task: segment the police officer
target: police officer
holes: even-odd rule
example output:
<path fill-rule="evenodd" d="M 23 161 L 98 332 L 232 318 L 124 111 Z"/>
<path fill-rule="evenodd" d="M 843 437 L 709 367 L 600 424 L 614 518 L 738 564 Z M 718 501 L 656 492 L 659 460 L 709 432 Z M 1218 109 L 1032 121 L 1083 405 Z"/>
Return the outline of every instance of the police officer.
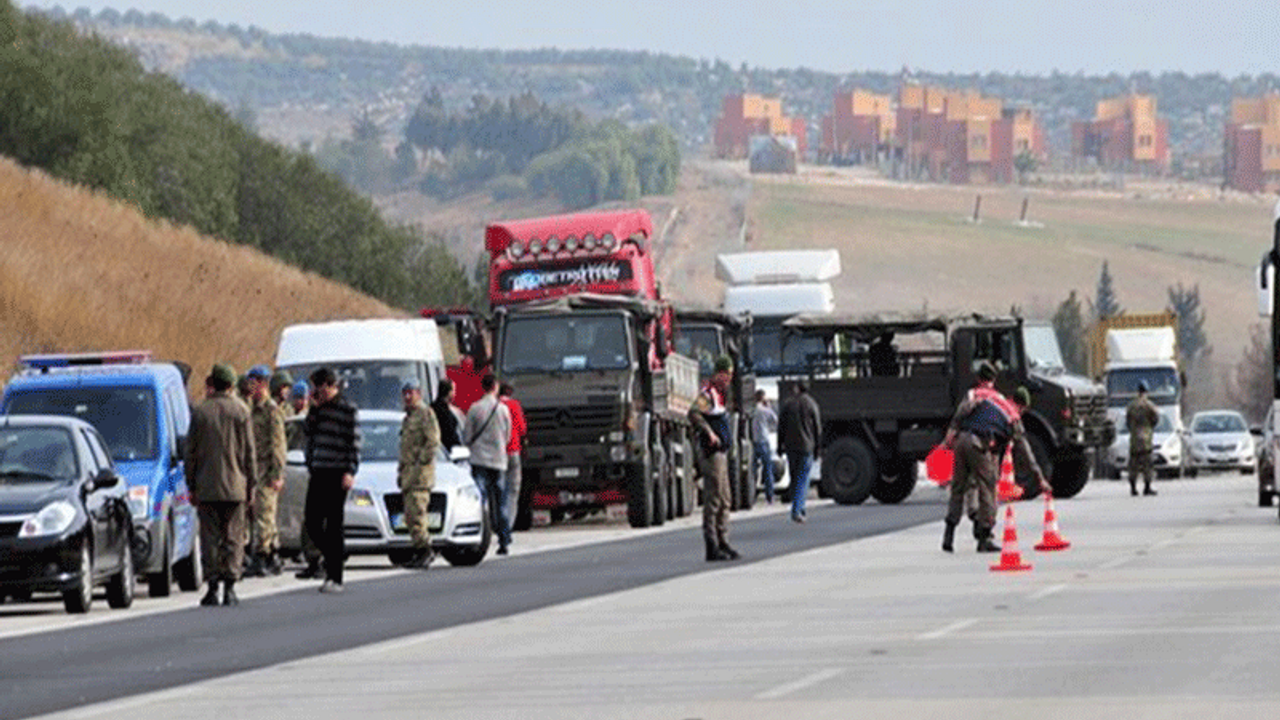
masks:
<path fill-rule="evenodd" d="M 428 506 L 435 479 L 435 457 L 440 445 L 440 430 L 435 414 L 424 404 L 419 380 L 411 379 L 402 384 L 402 393 L 406 414 L 401 427 L 397 482 L 402 492 L 404 504 L 404 518 L 412 539 L 414 554 L 405 566 L 425 570 L 435 558 L 430 543 L 428 516 Z"/>
<path fill-rule="evenodd" d="M 254 540 L 250 562 L 244 574 L 249 577 L 260 577 L 267 574 L 278 575 L 281 569 L 277 553 L 279 546 L 278 515 L 279 495 L 283 489 L 287 448 L 284 419 L 269 390 L 271 371 L 266 365 L 256 365 L 248 371 L 251 407 L 250 412 L 253 431 L 257 477 L 254 486 L 253 518 Z"/>
<path fill-rule="evenodd" d="M 1148 398 L 1148 387 L 1145 381 L 1140 381 L 1137 388 L 1138 394 L 1130 403 L 1126 410 L 1126 426 L 1130 436 L 1128 477 L 1132 496 L 1138 496 L 1137 485 L 1138 474 L 1142 475 L 1144 483 L 1143 495 L 1153 496 L 1157 494 L 1152 485 L 1154 471 L 1153 466 L 1153 433 L 1159 419 L 1158 411 Z"/>
<path fill-rule="evenodd" d="M 998 552 L 1002 549 L 991 540 L 991 533 L 996 521 L 995 493 L 999 463 L 1008 444 L 1012 441 L 1015 454 L 1021 455 L 1030 471 L 1034 473 L 1043 489 L 1047 490 L 1049 486 L 1028 445 L 1020 418 L 1021 413 L 1030 403 L 1030 395 L 1026 388 L 1018 387 L 1012 403 L 997 391 L 970 393 L 957 409 L 943 443 L 954 449 L 955 454 L 948 512 L 946 516 L 942 549 L 952 553 L 955 530 L 964 512 L 965 496 L 970 486 L 976 484 L 980 504 L 973 525 L 978 552 Z"/>
<path fill-rule="evenodd" d="M 741 555 L 728 545 L 729 508 L 732 500 L 728 477 L 727 454 L 731 437 L 726 405 L 733 371 L 731 358 L 722 355 L 715 360 L 714 373 L 703 386 L 688 416 L 698 432 L 700 456 L 700 473 L 703 478 L 703 531 L 707 561 L 716 561 L 738 559 Z"/>
<path fill-rule="evenodd" d="M 198 509 L 204 575 L 208 580 L 208 591 L 199 604 L 206 606 L 219 605 L 219 582 L 224 586 L 223 606 L 239 604 L 233 588 L 240 575 L 243 561 L 246 506 L 252 499 L 252 486 L 256 477 L 254 444 L 248 408 L 232 394 L 237 380 L 234 370 L 228 365 L 216 364 L 206 380 L 208 397 L 193 409 L 185 456 L 187 478 L 192 498 Z"/>

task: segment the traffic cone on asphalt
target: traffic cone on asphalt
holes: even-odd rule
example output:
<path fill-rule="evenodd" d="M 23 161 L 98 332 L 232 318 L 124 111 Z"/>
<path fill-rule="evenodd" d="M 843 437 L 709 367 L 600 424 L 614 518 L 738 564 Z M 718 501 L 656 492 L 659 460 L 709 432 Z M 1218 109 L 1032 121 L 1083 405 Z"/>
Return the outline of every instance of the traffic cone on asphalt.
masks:
<path fill-rule="evenodd" d="M 1006 452 L 1002 461 L 997 491 L 997 497 L 1000 502 L 1007 502 L 1020 499 L 1023 494 L 1023 489 L 1015 482 L 1011 448 L 1006 450 Z"/>
<path fill-rule="evenodd" d="M 1012 505 L 1006 505 L 1006 518 L 1000 563 L 990 566 L 990 571 L 1023 571 L 1032 569 L 1032 565 L 1023 563 L 1017 545 L 1017 537 Z"/>
<path fill-rule="evenodd" d="M 1053 551 L 1064 550 L 1070 548 L 1070 542 L 1061 536 L 1058 527 L 1056 511 L 1054 509 L 1051 493 L 1045 492 L 1046 503 L 1044 521 L 1044 533 L 1042 541 L 1033 547 L 1038 551 Z"/>

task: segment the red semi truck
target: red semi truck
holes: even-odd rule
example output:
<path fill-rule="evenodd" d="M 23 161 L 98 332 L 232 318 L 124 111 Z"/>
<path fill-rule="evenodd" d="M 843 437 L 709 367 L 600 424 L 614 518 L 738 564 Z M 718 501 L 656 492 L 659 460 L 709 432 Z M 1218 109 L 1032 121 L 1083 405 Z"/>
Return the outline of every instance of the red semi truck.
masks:
<path fill-rule="evenodd" d="M 493 312 L 493 367 L 499 378 L 511 382 L 524 409 L 529 431 L 523 459 L 523 479 L 516 528 L 528 527 L 534 511 L 547 511 L 553 520 L 566 514 L 626 504 L 628 520 L 633 527 L 646 527 L 692 512 L 696 503 L 690 432 L 686 414 L 698 390 L 698 363 L 671 351 L 672 307 L 661 297 L 654 273 L 651 218 L 643 209 L 566 215 L 493 223 L 486 228 L 485 242 L 490 258 L 490 301 Z"/>

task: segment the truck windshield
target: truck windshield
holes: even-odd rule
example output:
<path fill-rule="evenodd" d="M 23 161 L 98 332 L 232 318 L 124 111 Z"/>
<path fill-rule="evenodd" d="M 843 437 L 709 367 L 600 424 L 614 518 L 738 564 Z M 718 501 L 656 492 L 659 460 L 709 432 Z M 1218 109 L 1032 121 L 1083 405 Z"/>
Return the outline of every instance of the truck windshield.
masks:
<path fill-rule="evenodd" d="M 93 425 L 106 441 L 116 461 L 153 460 L 158 456 L 156 405 L 153 389 L 146 387 L 79 387 L 18 391 L 12 394 L 5 410 L 10 414 L 44 414 L 76 417 Z"/>
<path fill-rule="evenodd" d="M 1056 334 L 1052 326 L 1044 325 L 1024 325 L 1023 330 L 1025 349 L 1030 368 L 1041 370 L 1061 370 L 1065 366 Z"/>
<path fill-rule="evenodd" d="M 543 316 L 510 318 L 505 325 L 504 339 L 499 366 L 503 374 L 622 369 L 629 367 L 630 362 L 627 324 L 621 315 L 566 314 Z"/>
<path fill-rule="evenodd" d="M 1111 406 L 1120 406 L 1127 405 L 1128 400 L 1135 396 L 1140 382 L 1146 382 L 1150 399 L 1156 404 L 1169 404 L 1177 401 L 1180 393 L 1180 385 L 1177 371 L 1169 367 L 1158 368 L 1135 368 L 1115 369 L 1107 372 L 1107 392 Z"/>
<path fill-rule="evenodd" d="M 305 364 L 281 367 L 295 378 L 306 379 L 317 369 L 323 366 L 331 367 L 337 373 L 342 395 L 357 408 L 370 409 L 402 410 L 404 405 L 401 390 L 404 382 L 412 377 L 423 384 L 424 401 L 430 402 L 434 389 L 426 382 L 425 369 L 422 363 L 405 360 L 380 360 L 360 362 L 338 362 L 323 364 Z"/>
<path fill-rule="evenodd" d="M 781 327 L 777 325 L 759 325 L 752 328 L 752 360 L 755 373 L 761 376 L 777 376 L 787 374 L 802 374 L 807 373 L 813 361 L 828 352 L 827 344 L 823 338 L 816 336 L 789 335 L 784 346 Z"/>
<path fill-rule="evenodd" d="M 699 326 L 681 326 L 676 335 L 674 346 L 677 353 L 698 361 L 700 375 L 704 377 L 711 375 L 714 370 L 714 362 L 716 357 L 723 353 L 719 333 L 715 327 Z"/>

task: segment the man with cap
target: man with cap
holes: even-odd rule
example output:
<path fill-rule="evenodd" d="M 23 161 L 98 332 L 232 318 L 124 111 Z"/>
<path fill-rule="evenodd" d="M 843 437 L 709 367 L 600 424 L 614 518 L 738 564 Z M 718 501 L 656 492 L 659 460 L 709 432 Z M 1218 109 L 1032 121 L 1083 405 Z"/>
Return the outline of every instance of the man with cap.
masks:
<path fill-rule="evenodd" d="M 291 387 L 288 401 L 288 405 L 291 409 L 293 417 L 300 415 L 305 416 L 309 408 L 311 391 L 311 387 L 306 380 L 298 380 Z"/>
<path fill-rule="evenodd" d="M 185 454 L 186 475 L 192 498 L 198 509 L 204 575 L 208 582 L 208 591 L 199 604 L 206 606 L 219 605 L 218 589 L 221 582 L 224 590 L 221 605 L 238 605 L 233 586 L 240 576 L 243 561 L 246 506 L 252 502 L 254 481 L 257 476 L 254 442 L 248 407 L 232 395 L 237 379 L 234 369 L 224 364 L 216 364 L 206 380 L 209 396 L 193 409 Z"/>
<path fill-rule="evenodd" d="M 428 508 L 435 477 L 435 458 L 440 446 L 440 430 L 434 413 L 424 405 L 420 382 L 416 379 L 409 379 L 402 384 L 402 393 L 406 415 L 401 426 L 397 482 L 403 497 L 404 519 L 411 537 L 414 553 L 405 566 L 411 568 L 426 569 L 435 558 L 430 544 Z"/>
<path fill-rule="evenodd" d="M 741 555 L 728 544 L 729 509 L 732 501 L 728 473 L 727 452 L 732 441 L 727 409 L 730 386 L 733 375 L 732 359 L 723 355 L 715 360 L 714 373 L 703 386 L 688 415 L 696 430 L 698 441 L 699 469 L 703 482 L 703 521 L 702 526 L 707 562 L 738 559 Z"/>
<path fill-rule="evenodd" d="M 996 521 L 996 488 L 999 465 L 1010 442 L 1016 456 L 1021 456 L 1026 466 L 1038 479 L 1042 490 L 1049 491 L 1049 486 L 1027 442 L 1020 414 L 1030 403 L 1030 395 L 1025 387 L 1018 387 L 1012 402 L 993 387 L 985 388 L 980 384 L 959 405 L 944 439 L 944 444 L 955 452 L 948 511 L 946 515 L 942 550 L 953 553 L 954 533 L 964 512 L 965 497 L 970 487 L 976 485 L 980 505 L 973 522 L 978 552 L 998 552 L 1002 549 L 992 541 L 991 534 Z M 985 372 L 994 378 L 995 368 Z"/>
<path fill-rule="evenodd" d="M 1153 433 L 1159 419 L 1158 411 L 1148 397 L 1148 387 L 1145 381 L 1140 381 L 1137 388 L 1137 395 L 1129 404 L 1126 410 L 1126 427 L 1130 436 L 1128 477 L 1132 496 L 1138 496 L 1137 485 L 1138 476 L 1142 475 L 1144 484 L 1143 495 L 1153 496 L 1157 494 L 1152 485 L 1154 472 L 1153 463 Z"/>
<path fill-rule="evenodd" d="M 269 387 L 270 395 L 276 404 L 283 417 L 287 419 L 291 412 L 288 406 L 293 382 L 291 374 L 284 370 L 277 370 L 270 376 Z"/>
<path fill-rule="evenodd" d="M 269 390 L 271 371 L 266 365 L 256 365 L 247 372 L 250 388 L 250 412 L 254 441 L 257 476 L 254 485 L 253 518 L 253 544 L 250 561 L 244 575 L 258 578 L 266 574 L 279 575 L 281 570 L 277 552 L 279 548 L 278 515 L 279 494 L 283 490 L 287 448 L 284 419 Z"/>

